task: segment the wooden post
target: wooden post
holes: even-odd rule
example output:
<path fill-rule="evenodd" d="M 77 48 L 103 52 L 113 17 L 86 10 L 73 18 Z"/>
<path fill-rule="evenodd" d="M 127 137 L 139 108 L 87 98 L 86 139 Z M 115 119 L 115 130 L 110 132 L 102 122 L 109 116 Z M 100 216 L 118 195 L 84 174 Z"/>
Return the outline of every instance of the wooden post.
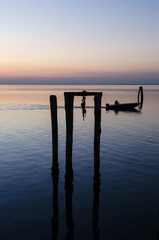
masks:
<path fill-rule="evenodd" d="M 73 94 L 69 93 L 65 93 L 65 102 L 66 120 L 66 173 L 65 177 L 69 178 L 70 180 L 71 182 L 73 178 L 72 163 L 72 152 L 73 134 L 73 104 L 74 98 Z"/>
<path fill-rule="evenodd" d="M 94 112 L 95 114 L 94 136 L 94 182 L 93 186 L 94 194 L 93 204 L 92 215 L 93 235 L 93 239 L 94 239 L 98 240 L 100 234 L 98 222 L 99 216 L 99 212 L 98 214 L 99 208 L 99 201 L 100 183 L 100 143 L 101 125 L 101 101 L 102 93 L 96 93 L 94 98 L 95 108 Z"/>
<path fill-rule="evenodd" d="M 50 98 L 50 103 L 51 115 L 52 131 L 52 173 L 53 175 L 55 171 L 57 174 L 59 170 L 58 168 L 59 164 L 58 163 L 58 131 L 57 114 L 57 97 L 55 95 L 51 95 Z"/>
<path fill-rule="evenodd" d="M 102 93 L 96 93 L 94 98 L 95 108 L 95 112 L 94 110 L 95 115 L 95 119 L 94 132 L 94 176 L 99 175 L 100 159 L 100 142 L 101 126 L 101 101 Z"/>

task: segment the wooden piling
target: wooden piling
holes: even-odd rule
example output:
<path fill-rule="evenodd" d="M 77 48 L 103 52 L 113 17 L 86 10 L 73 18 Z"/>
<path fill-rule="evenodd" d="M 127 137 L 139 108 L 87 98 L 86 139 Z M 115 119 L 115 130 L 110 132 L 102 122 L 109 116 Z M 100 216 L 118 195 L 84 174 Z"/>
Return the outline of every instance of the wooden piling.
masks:
<path fill-rule="evenodd" d="M 99 239 L 99 235 L 100 235 L 98 220 L 99 220 L 99 212 L 98 214 L 99 208 L 99 201 L 100 183 L 100 144 L 101 126 L 101 103 L 102 93 L 96 93 L 94 99 L 94 105 L 95 107 L 94 112 L 95 116 L 94 131 L 94 183 L 93 188 L 94 192 L 93 205 L 92 213 L 93 213 L 92 217 L 93 233 L 93 239 Z"/>
<path fill-rule="evenodd" d="M 64 94 L 65 98 L 65 102 L 66 120 L 66 175 L 67 179 L 69 176 L 70 180 L 71 182 L 73 177 L 72 164 L 72 152 L 73 134 L 73 109 L 74 95 L 68 92 L 65 92 Z"/>
<path fill-rule="evenodd" d="M 54 172 L 57 174 L 59 170 L 58 167 L 59 167 L 58 160 L 58 130 L 57 113 L 57 97 L 55 95 L 51 95 L 50 98 L 50 103 L 51 115 L 52 131 L 52 174 L 54 174 Z"/>
<path fill-rule="evenodd" d="M 66 217 L 66 224 L 67 230 L 66 239 L 74 239 L 73 234 L 74 225 L 73 221 L 72 208 L 72 204 L 73 184 L 73 178 L 72 159 L 72 154 L 73 134 L 73 108 L 74 96 L 73 94 L 69 92 L 65 92 L 64 94 L 65 98 L 65 102 L 66 122 L 66 165 L 65 184 L 65 197 L 66 201 L 65 205 L 66 209 L 65 213 Z"/>
<path fill-rule="evenodd" d="M 101 126 L 101 101 L 102 93 L 96 93 L 94 99 L 95 110 L 94 111 L 95 116 L 94 131 L 94 174 L 95 176 L 99 174 L 100 160 L 100 142 Z"/>

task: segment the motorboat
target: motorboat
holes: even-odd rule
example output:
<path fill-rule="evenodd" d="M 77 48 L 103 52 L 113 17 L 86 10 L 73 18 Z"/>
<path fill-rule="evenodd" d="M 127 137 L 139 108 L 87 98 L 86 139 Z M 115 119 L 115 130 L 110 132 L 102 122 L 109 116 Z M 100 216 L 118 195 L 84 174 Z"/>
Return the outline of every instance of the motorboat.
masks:
<path fill-rule="evenodd" d="M 142 108 L 143 100 L 143 88 L 144 87 L 140 86 L 138 91 L 138 95 L 137 102 L 129 103 L 119 103 L 116 99 L 115 104 L 108 104 L 107 102 L 106 106 L 106 110 L 124 111 L 132 111 L 136 109 L 134 108 L 139 106 L 140 110 Z"/>

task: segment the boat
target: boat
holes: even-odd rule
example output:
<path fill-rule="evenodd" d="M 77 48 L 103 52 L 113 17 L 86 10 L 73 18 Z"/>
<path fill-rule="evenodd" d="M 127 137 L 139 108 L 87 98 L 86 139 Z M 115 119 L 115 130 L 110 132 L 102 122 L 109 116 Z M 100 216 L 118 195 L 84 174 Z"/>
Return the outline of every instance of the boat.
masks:
<path fill-rule="evenodd" d="M 140 105 L 140 103 L 136 102 L 134 103 L 121 103 L 115 104 L 109 105 L 111 104 L 106 104 L 106 110 L 117 110 L 115 111 L 122 110 L 126 110 L 124 111 L 132 110 L 136 107 Z"/>
<path fill-rule="evenodd" d="M 106 110 L 124 111 L 131 111 L 135 110 L 135 107 L 139 106 L 140 110 L 142 108 L 143 102 L 143 90 L 142 86 L 140 86 L 138 92 L 138 96 L 137 100 L 138 100 L 137 102 L 129 103 L 119 103 L 116 99 L 115 104 L 108 104 L 107 102 L 106 106 Z"/>

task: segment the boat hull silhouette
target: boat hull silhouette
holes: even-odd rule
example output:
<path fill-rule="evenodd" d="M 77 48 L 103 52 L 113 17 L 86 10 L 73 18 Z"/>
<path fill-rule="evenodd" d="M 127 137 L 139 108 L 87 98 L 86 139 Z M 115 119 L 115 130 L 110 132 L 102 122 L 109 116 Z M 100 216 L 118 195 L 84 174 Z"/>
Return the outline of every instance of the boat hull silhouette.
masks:
<path fill-rule="evenodd" d="M 136 102 L 134 103 L 123 103 L 119 104 L 121 103 L 117 104 L 113 104 L 113 105 L 106 104 L 106 110 L 114 110 L 118 111 L 121 110 L 128 111 L 132 110 L 136 107 L 140 105 L 140 103 Z"/>

